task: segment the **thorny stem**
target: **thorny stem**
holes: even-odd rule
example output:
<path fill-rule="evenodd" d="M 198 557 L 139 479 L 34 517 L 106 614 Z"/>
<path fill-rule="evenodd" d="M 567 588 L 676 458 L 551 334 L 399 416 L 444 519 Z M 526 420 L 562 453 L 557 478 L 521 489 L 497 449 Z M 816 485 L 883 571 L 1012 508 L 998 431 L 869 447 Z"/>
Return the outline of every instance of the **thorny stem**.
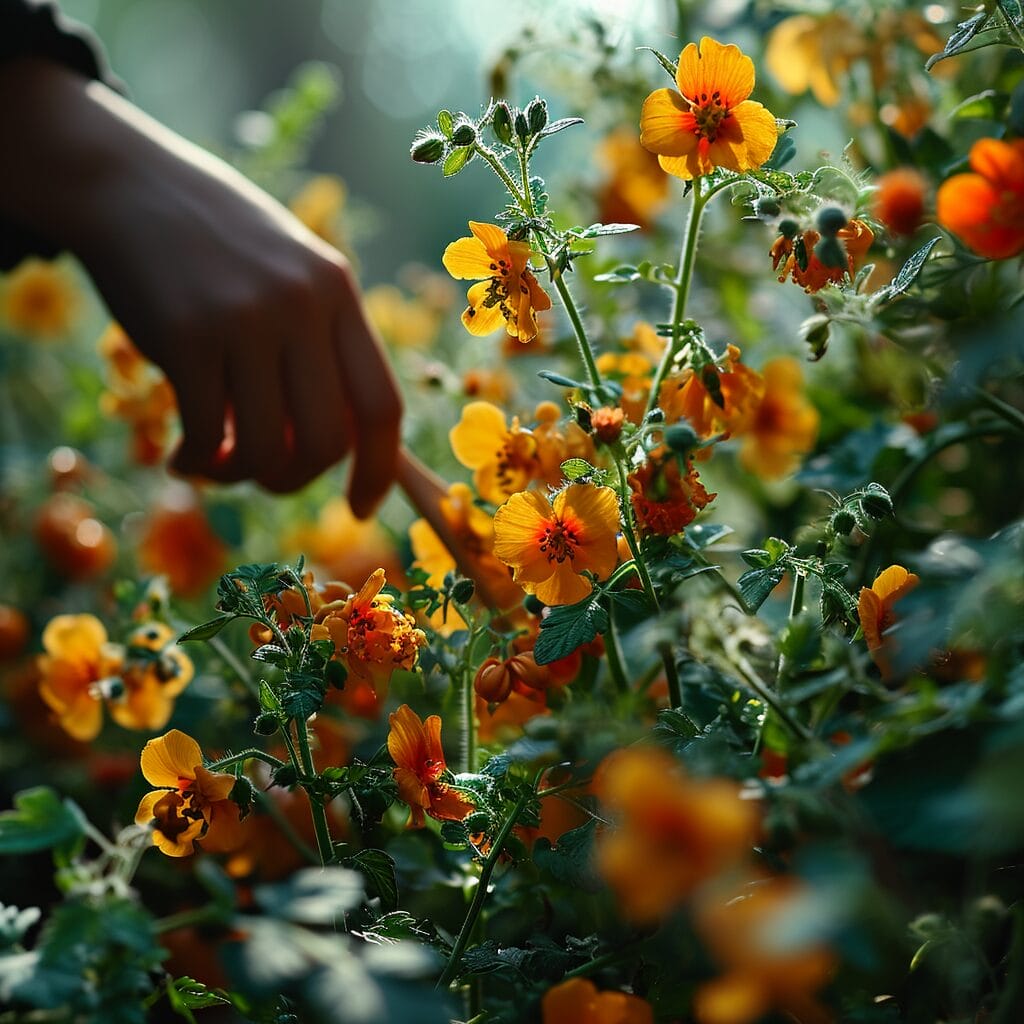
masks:
<path fill-rule="evenodd" d="M 276 768 L 282 767 L 285 762 L 257 748 L 249 748 L 245 750 L 210 763 L 206 766 L 208 770 L 218 771 L 244 761 L 251 759 L 259 760 Z"/>
<path fill-rule="evenodd" d="M 495 839 L 481 870 L 480 876 L 468 911 L 445 968 L 435 987 L 444 989 L 451 984 L 464 951 L 486 898 L 490 879 L 498 860 L 503 852 L 505 843 L 525 806 L 535 794 L 532 787 L 523 791 Z"/>
<path fill-rule="evenodd" d="M 745 659 L 738 659 L 733 662 L 748 685 L 763 702 L 775 712 L 779 719 L 795 736 L 804 741 L 810 741 L 814 739 L 813 734 L 796 719 L 790 713 L 771 690 L 763 683 L 755 671 Z"/>
<path fill-rule="evenodd" d="M 307 790 L 307 797 L 310 804 L 319 855 L 322 866 L 326 866 L 333 858 L 333 852 L 329 826 L 324 805 L 320 798 Z M 316 773 L 310 749 L 307 729 L 305 721 L 294 719 L 301 760 L 302 774 L 308 779 L 314 778 Z"/>

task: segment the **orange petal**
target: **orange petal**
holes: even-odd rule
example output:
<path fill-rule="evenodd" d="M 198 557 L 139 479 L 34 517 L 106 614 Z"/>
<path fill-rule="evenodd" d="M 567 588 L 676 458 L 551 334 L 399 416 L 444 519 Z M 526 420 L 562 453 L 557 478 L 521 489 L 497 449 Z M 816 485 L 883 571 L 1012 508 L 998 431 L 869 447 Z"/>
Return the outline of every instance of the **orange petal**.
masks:
<path fill-rule="evenodd" d="M 441 261 L 450 274 L 457 279 L 472 279 L 489 278 L 494 273 L 490 267 L 492 260 L 483 244 L 477 238 L 465 237 L 448 244 Z"/>
<path fill-rule="evenodd" d="M 396 767 L 393 773 L 400 799 L 409 806 L 412 813 L 412 826 L 421 828 L 424 822 L 423 810 L 429 806 L 430 798 L 427 787 L 413 770 L 405 767 Z"/>
<path fill-rule="evenodd" d="M 703 156 L 700 149 L 696 144 L 694 150 L 683 156 L 658 156 L 659 165 L 667 173 L 683 180 L 690 180 L 708 173 L 713 170 L 713 166 L 704 154 Z M 697 140 L 694 135 L 695 145 Z"/>
<path fill-rule="evenodd" d="M 592 592 L 592 585 L 585 577 L 578 575 L 573 566 L 572 561 L 567 559 L 566 561 L 549 563 L 551 574 L 548 578 L 535 585 L 533 592 L 538 599 L 545 604 L 553 606 L 578 603 Z M 517 575 L 516 582 L 523 582 Z"/>
<path fill-rule="evenodd" d="M 460 821 L 475 810 L 475 805 L 459 792 L 450 786 L 438 783 L 429 788 L 430 800 L 428 812 L 431 816 L 439 820 Z"/>
<path fill-rule="evenodd" d="M 352 606 L 357 607 L 368 607 L 378 595 L 386 583 L 386 574 L 384 568 L 377 568 L 368 578 L 358 592 L 352 599 Z"/>
<path fill-rule="evenodd" d="M 207 852 L 226 852 L 237 848 L 244 842 L 245 836 L 238 806 L 233 801 L 222 799 L 212 803 L 207 810 L 208 829 L 201 839 L 202 849 Z"/>
<path fill-rule="evenodd" d="M 396 765 L 414 772 L 418 772 L 425 758 L 426 740 L 423 721 L 406 703 L 389 716 L 390 731 L 387 742 L 389 752 Z"/>
<path fill-rule="evenodd" d="M 151 785 L 177 789 L 180 779 L 195 780 L 195 766 L 202 766 L 202 753 L 198 744 L 192 737 L 174 728 L 163 736 L 148 741 L 141 754 L 140 762 L 143 775 Z"/>
<path fill-rule="evenodd" d="M 970 167 L 991 182 L 998 190 L 1018 193 L 1024 202 L 1024 140 L 1009 142 L 992 138 L 983 138 L 975 142 L 970 151 Z"/>
<path fill-rule="evenodd" d="M 777 143 L 778 133 L 775 117 L 759 103 L 745 100 L 732 110 L 730 117 L 723 123 L 716 142 L 710 143 L 708 155 L 713 164 L 741 173 L 760 166 L 769 158 Z"/>
<path fill-rule="evenodd" d="M 882 644 L 881 627 L 883 612 L 881 601 L 871 588 L 861 588 L 858 599 L 858 616 L 867 646 L 869 651 L 877 650 Z"/>
<path fill-rule="evenodd" d="M 497 511 L 494 518 L 494 554 L 502 562 L 519 570 L 538 562 L 546 564 L 547 560 L 538 547 L 538 535 L 545 525 L 553 519 L 554 511 L 544 495 L 536 491 L 523 491 L 512 495 Z"/>
<path fill-rule="evenodd" d="M 586 978 L 573 978 L 547 990 L 542 1001 L 542 1014 L 543 1024 L 587 1024 L 592 1018 L 593 1005 L 598 993 L 595 985 Z"/>
<path fill-rule="evenodd" d="M 698 102 L 706 102 L 718 91 L 722 105 L 732 108 L 747 98 L 753 90 L 755 79 L 754 62 L 733 44 L 724 45 L 709 37 L 704 36 L 698 45 L 691 43 L 680 54 L 676 79 L 680 91 L 685 98 Z"/>
<path fill-rule="evenodd" d="M 49 654 L 77 662 L 98 660 L 101 647 L 107 642 L 108 636 L 104 626 L 96 617 L 88 614 L 74 615 L 57 615 L 48 623 L 43 632 L 42 639 L 44 648 Z"/>
<path fill-rule="evenodd" d="M 472 233 L 480 242 L 491 257 L 491 262 L 496 262 L 495 258 L 501 258 L 508 259 L 510 254 L 510 244 L 506 233 L 498 226 L 487 223 L 470 221 L 469 226 Z M 525 245 L 520 241 L 519 245 Z"/>
<path fill-rule="evenodd" d="M 488 402 L 477 401 L 468 404 L 464 407 L 459 423 L 449 431 L 449 439 L 454 455 L 462 465 L 473 470 L 491 462 L 496 462 L 498 453 L 508 432 L 508 427 L 504 413 L 499 408 Z"/>
<path fill-rule="evenodd" d="M 892 565 L 877 576 L 872 585 L 871 589 L 883 603 L 890 606 L 915 587 L 919 582 L 919 577 L 899 565 Z"/>
<path fill-rule="evenodd" d="M 161 799 L 167 795 L 165 790 L 156 790 L 145 795 L 141 800 L 138 806 L 134 821 L 139 825 L 146 825 L 154 819 L 154 807 Z"/>
<path fill-rule="evenodd" d="M 1009 258 L 1024 250 L 1024 229 L 1011 223 L 1002 222 L 997 215 L 1001 197 L 995 185 L 978 174 L 961 174 L 950 178 L 940 186 L 936 197 L 937 221 L 957 235 L 975 252 L 990 259 Z"/>
<path fill-rule="evenodd" d="M 689 106 L 680 94 L 674 90 L 663 88 L 651 93 L 643 103 L 640 122 L 640 143 L 648 150 L 658 154 L 677 157 L 688 155 L 696 150 L 699 140 L 693 129 L 693 121 Z"/>

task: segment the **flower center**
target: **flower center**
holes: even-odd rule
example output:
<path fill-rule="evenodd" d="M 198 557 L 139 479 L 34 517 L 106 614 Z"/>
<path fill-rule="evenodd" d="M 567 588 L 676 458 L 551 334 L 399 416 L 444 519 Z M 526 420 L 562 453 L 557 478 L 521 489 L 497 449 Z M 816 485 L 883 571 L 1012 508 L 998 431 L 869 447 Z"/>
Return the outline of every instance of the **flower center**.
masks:
<path fill-rule="evenodd" d="M 729 117 L 730 113 L 726 105 L 722 102 L 720 92 L 716 90 L 709 96 L 706 92 L 689 100 L 695 123 L 695 133 L 712 143 L 716 141 L 721 123 Z"/>
<path fill-rule="evenodd" d="M 575 556 L 576 548 L 581 544 L 581 539 L 576 529 L 560 520 L 555 520 L 545 526 L 540 536 L 539 549 L 547 557 L 548 561 L 561 563 L 568 559 L 572 560 Z"/>

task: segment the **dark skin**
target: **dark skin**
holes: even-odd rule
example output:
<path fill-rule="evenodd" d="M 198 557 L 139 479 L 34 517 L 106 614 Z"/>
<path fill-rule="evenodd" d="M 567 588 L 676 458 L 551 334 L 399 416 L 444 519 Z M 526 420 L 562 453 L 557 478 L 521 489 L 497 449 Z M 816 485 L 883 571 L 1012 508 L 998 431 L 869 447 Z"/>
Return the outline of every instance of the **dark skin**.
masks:
<path fill-rule="evenodd" d="M 358 289 L 345 257 L 300 224 L 285 208 L 223 162 L 175 134 L 105 86 L 42 58 L 22 58 L 0 65 L 0 120 L 6 140 L 0 167 L 0 213 L 65 247 L 83 263 L 110 309 L 141 351 L 165 372 L 176 392 L 184 436 L 171 464 L 177 472 L 226 483 L 250 478 L 275 493 L 296 490 L 351 452 L 354 457 L 348 496 L 356 516 L 368 516 L 394 481 L 402 412 L 400 394 L 381 346 L 365 317 Z"/>

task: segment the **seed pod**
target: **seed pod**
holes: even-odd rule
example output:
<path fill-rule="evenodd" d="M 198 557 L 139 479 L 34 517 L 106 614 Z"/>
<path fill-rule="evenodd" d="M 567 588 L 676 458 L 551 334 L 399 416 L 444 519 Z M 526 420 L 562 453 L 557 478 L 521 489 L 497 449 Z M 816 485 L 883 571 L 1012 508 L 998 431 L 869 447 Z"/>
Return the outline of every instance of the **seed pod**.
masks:
<path fill-rule="evenodd" d="M 830 518 L 829 525 L 834 533 L 841 536 L 847 536 L 857 527 L 857 519 L 853 512 L 843 506 L 834 512 Z"/>

